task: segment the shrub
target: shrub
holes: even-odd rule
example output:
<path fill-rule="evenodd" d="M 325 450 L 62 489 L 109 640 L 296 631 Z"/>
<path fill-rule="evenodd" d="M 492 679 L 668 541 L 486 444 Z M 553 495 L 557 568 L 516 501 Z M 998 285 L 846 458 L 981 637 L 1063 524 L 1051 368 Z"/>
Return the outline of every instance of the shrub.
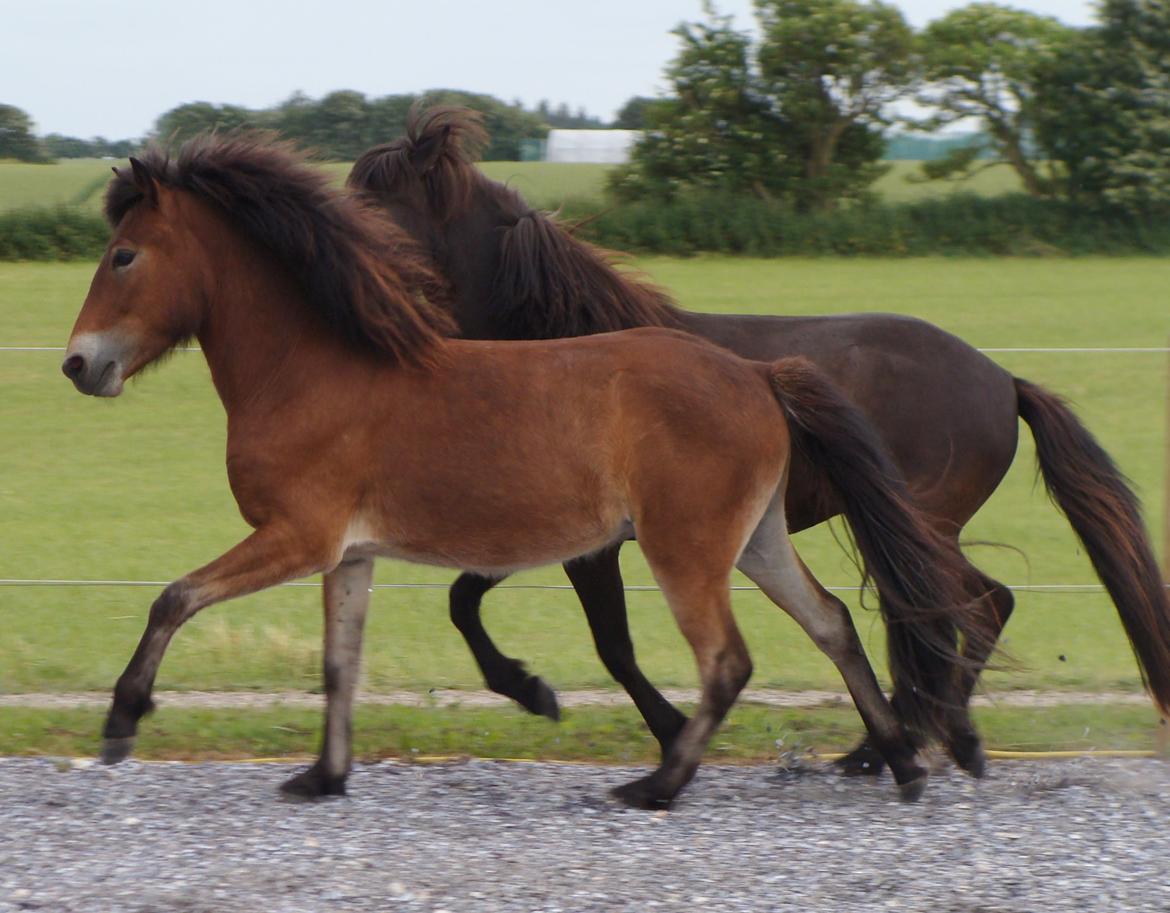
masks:
<path fill-rule="evenodd" d="M 0 261 L 93 259 L 101 256 L 109 239 L 109 228 L 101 216 L 75 207 L 62 206 L 54 208 L 33 208 L 0 212 Z"/>
<path fill-rule="evenodd" d="M 879 203 L 871 201 L 820 212 L 800 212 L 782 203 L 754 198 L 696 194 L 667 201 L 640 201 L 623 204 L 598 214 L 581 202 L 565 207 L 563 214 L 570 223 L 582 219 L 581 236 L 601 246 L 637 253 L 679 255 L 712 252 L 765 256 L 923 256 L 928 255 L 1011 256 L 1170 253 L 1170 225 L 1160 221 L 1144 221 L 1120 212 L 1088 212 L 1063 201 L 1031 198 L 1022 194 L 990 197 L 957 194 L 946 198 L 906 203 Z"/>

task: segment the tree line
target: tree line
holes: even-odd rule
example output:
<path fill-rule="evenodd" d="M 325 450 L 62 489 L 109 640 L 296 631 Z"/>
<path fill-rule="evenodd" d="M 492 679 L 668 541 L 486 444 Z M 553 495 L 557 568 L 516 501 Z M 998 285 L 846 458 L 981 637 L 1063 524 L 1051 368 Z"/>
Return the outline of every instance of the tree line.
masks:
<path fill-rule="evenodd" d="M 961 123 L 974 127 L 973 138 L 923 166 L 925 179 L 959 179 L 1001 162 L 1014 169 L 1026 194 L 1039 199 L 1057 198 L 1095 209 L 1113 208 L 1143 217 L 1170 209 L 1170 5 L 1164 0 L 1101 0 L 1095 26 L 1075 29 L 1052 18 L 988 2 L 971 2 L 914 31 L 896 7 L 881 0 L 756 0 L 757 32 L 740 31 L 709 2 L 705 21 L 679 25 L 680 51 L 665 71 L 670 90 L 663 98 L 630 98 L 613 125 L 644 131 L 629 164 L 611 173 L 608 188 L 622 200 L 670 201 L 695 192 L 747 197 L 817 211 L 868 200 L 893 128 L 946 137 L 945 129 Z M 602 127 L 601 119 L 543 102 L 532 110 L 485 95 L 449 89 L 372 98 L 344 89 L 315 100 L 298 93 L 276 107 L 260 110 L 198 102 L 179 106 L 158 117 L 151 138 L 176 142 L 209 129 L 268 127 L 328 158 L 349 160 L 370 146 L 402 133 L 412 104 L 462 104 L 483 112 L 492 140 L 485 159 L 521 159 L 523 141 L 543 137 L 550 127 Z M 0 105 L 0 157 L 31 158 L 79 154 L 123 156 L 134 143 L 31 136 L 31 120 L 17 108 Z"/>
<path fill-rule="evenodd" d="M 464 91 L 439 89 L 420 94 L 399 94 L 373 98 L 353 90 L 339 90 L 316 100 L 298 92 L 279 105 L 263 109 L 199 101 L 180 105 L 160 115 L 147 138 L 111 141 L 101 137 L 86 139 L 55 134 L 39 137 L 34 134 L 32 119 L 27 113 L 11 105 L 0 105 L 0 158 L 43 163 L 61 158 L 102 157 L 125 157 L 148 140 L 176 143 L 203 132 L 248 127 L 270 129 L 307 147 L 324 159 L 352 160 L 369 147 L 403 134 L 409 108 L 415 103 L 464 105 L 482 112 L 492 140 L 484 155 L 490 160 L 519 160 L 522 141 L 543 138 L 551 128 L 593 129 L 611 126 L 582 108 L 573 111 L 564 103 L 554 106 L 544 99 L 530 111 L 518 100 L 508 104 L 492 96 Z"/>
<path fill-rule="evenodd" d="M 933 132 L 960 122 L 978 125 L 977 139 L 924 168 L 926 178 L 957 178 L 1000 162 L 1014 168 L 1027 195 L 1145 216 L 1170 209 L 1170 5 L 1163 0 L 1101 0 L 1096 26 L 1076 29 L 1044 16 L 982 1 L 954 10 L 915 33 L 895 6 L 875 0 L 755 0 L 759 37 L 737 29 L 709 3 L 706 20 L 677 27 L 682 49 L 665 72 L 672 92 L 644 106 L 645 134 L 628 165 L 610 174 L 610 188 L 622 198 L 668 201 L 689 193 L 709 192 L 784 201 L 803 211 L 829 210 L 848 200 L 864 201 L 881 167 L 885 131 L 894 125 Z"/>

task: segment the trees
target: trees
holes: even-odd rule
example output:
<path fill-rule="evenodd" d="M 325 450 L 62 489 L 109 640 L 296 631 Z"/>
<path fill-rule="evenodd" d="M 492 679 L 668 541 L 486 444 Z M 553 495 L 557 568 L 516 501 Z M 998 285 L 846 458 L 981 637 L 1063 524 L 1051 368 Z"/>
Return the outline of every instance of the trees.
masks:
<path fill-rule="evenodd" d="M 680 25 L 675 31 L 683 46 L 666 71 L 674 94 L 644 108 L 646 133 L 634 149 L 630 166 L 612 172 L 609 186 L 623 198 L 669 197 L 691 189 L 715 189 L 732 193 L 748 193 L 763 197 L 789 192 L 796 170 L 787 155 L 782 119 L 770 112 L 766 101 L 757 93 L 750 63 L 751 42 L 748 36 L 732 28 L 730 19 L 711 12 L 707 22 Z"/>
<path fill-rule="evenodd" d="M 919 101 L 939 112 L 923 126 L 934 129 L 968 119 L 978 121 L 996 157 L 989 162 L 1006 161 L 1017 172 L 1027 194 L 1043 195 L 1051 185 L 1041 173 L 1034 144 L 1030 143 L 1037 111 L 1037 85 L 1043 65 L 1071 41 L 1076 31 L 1051 18 L 981 1 L 953 11 L 926 26 L 919 42 L 927 87 L 919 96 Z M 960 151 L 927 174 L 941 176 L 967 170 L 973 163 L 977 148 L 970 152 Z"/>
<path fill-rule="evenodd" d="M 826 208 L 841 199 L 861 195 L 878 174 L 886 106 L 912 89 L 911 32 L 896 9 L 882 3 L 854 0 L 756 0 L 762 36 L 758 46 L 708 5 L 708 21 L 682 25 L 676 30 L 683 47 L 666 72 L 674 95 L 645 108 L 648 132 L 634 150 L 631 166 L 616 173 L 611 186 L 625 196 L 670 196 L 692 187 L 788 199 L 803 208 Z"/>
<path fill-rule="evenodd" d="M 1104 150 L 1112 163 L 1104 191 L 1106 200 L 1133 213 L 1145 215 L 1170 210 L 1170 5 L 1164 0 L 1104 0 L 1101 6 L 1103 24 L 1100 37 L 1105 59 L 1115 64 L 1112 85 L 1106 96 L 1116 102 L 1116 126 Z"/>
<path fill-rule="evenodd" d="M 642 130 L 647 126 L 647 113 L 648 109 L 658 103 L 659 99 L 643 96 L 634 96 L 629 99 L 618 112 L 612 127 L 619 129 Z"/>
<path fill-rule="evenodd" d="M 0 159 L 13 159 L 26 162 L 40 162 L 46 160 L 43 150 L 33 132 L 33 123 L 28 114 L 21 109 L 12 105 L 0 104 Z"/>
<path fill-rule="evenodd" d="M 790 123 L 802 162 L 805 195 L 818 208 L 869 184 L 882 172 L 874 164 L 882 152 L 880 129 L 889 123 L 886 113 L 891 103 L 911 93 L 916 81 L 912 31 L 898 10 L 887 3 L 851 0 L 757 0 L 757 11 L 763 35 L 757 56 L 762 91 Z"/>
<path fill-rule="evenodd" d="M 1072 200 L 1088 205 L 1113 208 L 1141 217 L 1170 212 L 1170 6 L 1160 0 L 1105 0 L 1101 6 L 1102 25 L 1081 33 L 1043 64 L 1037 102 L 1036 133 L 1038 143 L 1060 167 L 1062 192 Z"/>
<path fill-rule="evenodd" d="M 262 114 L 240 106 L 230 105 L 216 105 L 208 102 L 198 101 L 177 106 L 164 113 L 156 120 L 153 135 L 158 140 L 176 145 L 201 133 L 215 130 L 224 131 L 247 126 L 264 126 Z"/>
<path fill-rule="evenodd" d="M 299 92 L 274 108 L 259 110 L 200 102 L 181 105 L 167 112 L 157 120 L 154 132 L 155 138 L 167 142 L 179 143 L 201 132 L 251 127 L 269 128 L 306 147 L 324 159 L 352 160 L 368 147 L 403 134 L 409 109 L 414 103 L 465 105 L 483 113 L 493 141 L 484 154 L 487 159 L 519 159 L 520 139 L 545 136 L 547 129 L 538 116 L 489 96 L 455 90 L 434 90 L 421 96 L 410 94 L 391 95 L 372 99 L 357 91 L 339 89 L 316 101 Z"/>

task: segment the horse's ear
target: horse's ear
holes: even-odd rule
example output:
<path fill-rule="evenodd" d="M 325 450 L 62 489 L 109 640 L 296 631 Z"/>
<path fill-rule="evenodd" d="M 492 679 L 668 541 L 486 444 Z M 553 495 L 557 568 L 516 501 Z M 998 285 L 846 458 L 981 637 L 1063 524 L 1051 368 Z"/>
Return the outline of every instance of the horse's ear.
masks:
<path fill-rule="evenodd" d="M 410 156 L 412 164 L 420 174 L 425 174 L 431 170 L 441 157 L 445 154 L 452 131 L 451 125 L 445 124 L 440 129 L 424 136 L 412 144 Z"/>
<path fill-rule="evenodd" d="M 158 193 L 157 182 L 150 168 L 137 158 L 130 157 L 130 162 L 132 169 L 132 177 L 135 185 L 152 206 L 158 206 Z"/>

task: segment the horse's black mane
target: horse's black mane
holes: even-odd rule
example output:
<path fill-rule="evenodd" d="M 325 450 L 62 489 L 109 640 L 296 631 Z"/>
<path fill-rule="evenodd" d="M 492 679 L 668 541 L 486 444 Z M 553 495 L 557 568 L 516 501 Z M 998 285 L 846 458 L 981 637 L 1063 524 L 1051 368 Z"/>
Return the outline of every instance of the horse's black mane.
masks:
<path fill-rule="evenodd" d="M 413 200 L 422 189 L 430 218 L 443 228 L 479 207 L 491 212 L 502 228 L 484 243 L 499 243 L 499 268 L 494 276 L 483 278 L 490 289 L 489 316 L 501 336 L 508 338 L 549 338 L 584 335 L 643 326 L 679 326 L 679 318 L 672 301 L 663 290 L 640 277 L 617 269 L 618 256 L 578 239 L 553 215 L 533 210 L 515 190 L 487 178 L 474 164 L 487 140 L 480 113 L 457 107 L 436 107 L 421 111 L 412 108 L 405 136 L 365 152 L 355 164 L 348 179 L 349 186 L 384 202 Z"/>
<path fill-rule="evenodd" d="M 399 227 L 374 207 L 329 186 L 328 177 L 308 164 L 292 146 L 264 133 L 247 132 L 225 135 L 206 135 L 183 144 L 176 157 L 159 148 L 149 149 L 138 158 L 138 168 L 160 186 L 185 191 L 219 208 L 233 224 L 270 252 L 298 280 L 311 303 L 355 345 L 370 347 L 403 362 L 425 362 L 438 348 L 441 338 L 455 330 L 445 310 L 430 303 L 445 296 L 445 285 L 432 271 L 428 257 Z M 131 170 L 116 170 L 104 200 L 106 217 L 113 227 L 147 197 L 144 188 Z"/>

